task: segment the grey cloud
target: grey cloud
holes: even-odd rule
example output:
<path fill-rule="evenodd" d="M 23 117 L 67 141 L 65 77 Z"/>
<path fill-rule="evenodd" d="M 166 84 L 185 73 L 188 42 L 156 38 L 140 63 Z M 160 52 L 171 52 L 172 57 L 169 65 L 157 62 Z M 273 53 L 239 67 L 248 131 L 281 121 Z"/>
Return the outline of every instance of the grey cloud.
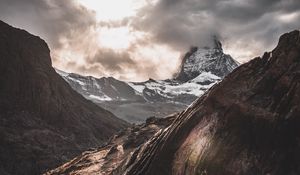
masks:
<path fill-rule="evenodd" d="M 145 60 L 141 61 L 141 60 L 138 61 L 132 58 L 130 54 L 126 51 L 118 52 L 111 49 L 103 48 L 102 48 L 98 50 L 96 54 L 92 56 L 87 58 L 86 60 L 88 64 L 80 68 L 86 72 L 92 68 L 95 69 L 91 71 L 94 71 L 101 72 L 102 69 L 106 70 L 101 74 L 104 76 L 114 76 L 120 78 L 118 79 L 128 80 L 128 77 L 126 75 L 130 74 L 130 73 L 140 77 L 138 78 L 146 79 L 150 77 L 153 78 L 159 78 L 158 71 L 155 70 L 157 66 L 158 65 L 152 65 L 154 64 L 150 61 Z"/>
<path fill-rule="evenodd" d="M 96 24 L 100 27 L 115 28 L 127 26 L 129 23 L 130 19 L 128 17 L 121 20 L 109 21 L 100 21 Z"/>
<path fill-rule="evenodd" d="M 219 35 L 227 45 L 233 45 L 236 43 L 245 43 L 238 48 L 245 51 L 250 50 L 256 53 L 259 53 L 274 46 L 278 38 L 282 33 L 299 28 L 300 24 L 299 15 L 290 21 L 280 19 L 282 15 L 294 13 L 300 13 L 300 0 L 210 0 L 161 0 L 155 5 L 142 9 L 137 18 L 133 20 L 132 27 L 138 30 L 147 31 L 151 33 L 154 41 L 171 45 L 175 49 L 183 51 L 192 45 L 202 46 L 209 44 L 208 41 L 211 35 Z M 248 44 L 262 45 L 260 51 Z M 236 58 L 239 59 L 247 59 L 245 58 Z"/>
<path fill-rule="evenodd" d="M 202 1 L 205 3 L 200 3 L 194 0 L 179 0 L 173 1 L 168 0 L 164 1 L 159 1 L 158 4 L 152 7 L 146 7 L 140 11 L 137 18 L 134 19 L 132 23 L 132 27 L 138 30 L 147 31 L 153 35 L 153 41 L 159 42 L 171 45 L 177 50 L 184 51 L 192 45 L 205 45 L 209 44 L 208 42 L 212 35 L 216 34 L 216 30 L 214 25 L 215 19 L 210 16 L 205 9 L 207 6 L 211 6 L 211 1 Z M 202 11 L 198 9 L 204 9 Z"/>
<path fill-rule="evenodd" d="M 20 0 L 0 0 L 0 15 L 3 20 L 13 25 L 27 30 L 46 39 L 46 40 L 50 45 L 51 48 L 55 49 L 61 47 L 60 37 L 70 38 L 74 35 L 79 34 L 91 27 L 96 25 L 95 14 L 87 9 L 71 0 L 58 1 L 42 0 L 28 0 L 24 1 Z"/>
<path fill-rule="evenodd" d="M 87 58 L 88 63 L 91 64 L 97 63 L 101 63 L 103 67 L 109 70 L 118 72 L 124 70 L 124 68 L 126 68 L 131 67 L 137 64 L 130 56 L 128 53 L 124 52 L 116 52 L 111 49 L 99 49 L 97 53 L 92 57 Z"/>
<path fill-rule="evenodd" d="M 66 69 L 85 74 L 91 74 L 101 76 L 124 74 L 129 70 L 138 72 L 139 68 L 129 55 L 129 54 L 125 52 L 119 53 L 112 50 L 98 47 L 96 42 L 94 42 L 96 36 L 93 35 L 92 31 L 97 27 L 106 27 L 110 28 L 126 26 L 128 22 L 128 19 L 124 19 L 120 21 L 97 22 L 95 16 L 94 12 L 87 9 L 73 0 L 56 1 L 44 0 L 28 0 L 24 1 L 20 0 L 0 0 L 0 13 L 1 19 L 12 25 L 25 29 L 45 39 L 53 51 L 64 49 L 68 49 L 75 52 L 79 50 L 84 53 L 86 64 L 80 64 L 77 60 L 59 57 L 55 55 L 51 55 L 54 62 L 65 62 L 64 66 Z M 90 55 L 90 50 L 96 50 L 96 55 Z M 69 46 L 65 48 L 67 44 Z"/>

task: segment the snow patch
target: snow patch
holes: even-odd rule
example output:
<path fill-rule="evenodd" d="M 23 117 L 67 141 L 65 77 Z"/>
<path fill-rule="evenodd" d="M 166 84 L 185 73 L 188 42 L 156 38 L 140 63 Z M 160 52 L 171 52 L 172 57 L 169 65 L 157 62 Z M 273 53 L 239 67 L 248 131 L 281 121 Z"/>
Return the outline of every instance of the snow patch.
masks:
<path fill-rule="evenodd" d="M 81 81 L 76 79 L 69 76 L 68 75 L 68 79 L 69 79 L 74 82 L 76 82 L 82 86 L 87 85 L 85 83 Z"/>
<path fill-rule="evenodd" d="M 221 80 L 221 78 L 215 75 L 210 72 L 203 72 L 195 78 L 189 81 L 192 82 L 196 82 L 200 83 L 208 81 L 216 81 Z"/>
<path fill-rule="evenodd" d="M 105 95 L 101 97 L 99 96 L 93 95 L 89 95 L 89 99 L 90 98 L 101 101 L 110 101 L 113 99 Z"/>
<path fill-rule="evenodd" d="M 56 69 L 55 68 L 56 74 L 57 72 L 60 76 L 64 77 L 66 77 L 70 74 L 69 73 Z"/>
<path fill-rule="evenodd" d="M 100 89 L 100 86 L 94 77 L 93 79 L 93 84 L 97 87 L 95 88 Z"/>
<path fill-rule="evenodd" d="M 133 88 L 133 89 L 141 94 L 142 94 L 144 89 L 145 89 L 145 86 L 143 85 L 136 85 L 133 83 L 127 83 L 129 86 Z"/>

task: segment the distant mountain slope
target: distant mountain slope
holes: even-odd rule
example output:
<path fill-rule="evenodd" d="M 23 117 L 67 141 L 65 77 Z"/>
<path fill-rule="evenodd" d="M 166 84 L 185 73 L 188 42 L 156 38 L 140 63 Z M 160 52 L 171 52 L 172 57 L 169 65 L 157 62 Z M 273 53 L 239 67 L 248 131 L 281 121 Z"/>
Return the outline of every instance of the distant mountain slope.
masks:
<path fill-rule="evenodd" d="M 200 96 L 208 89 L 218 82 L 235 68 L 239 65 L 239 64 L 228 55 L 224 54 L 222 48 L 221 43 L 214 38 L 214 47 L 196 48 L 192 48 L 191 51 L 186 54 L 183 60 L 182 67 L 179 73 L 175 78 L 166 80 L 156 80 L 150 79 L 144 82 L 125 82 L 117 80 L 111 77 L 96 78 L 89 76 L 83 76 L 76 74 L 68 73 L 58 70 L 57 71 L 76 91 L 80 93 L 86 98 L 113 112 L 117 116 L 130 122 L 144 122 L 147 117 L 154 116 L 161 117 L 172 113 L 173 112 L 178 112 L 184 109 Z"/>
<path fill-rule="evenodd" d="M 34 36 L 23 30 L 14 28 L 5 23 L 0 20 L 0 129 L 0 174 L 7 175 L 30 175 L 39 174 L 64 162 L 75 156 L 82 151 L 101 145 L 112 135 L 129 124 L 119 119 L 108 111 L 103 109 L 84 98 L 72 89 L 55 71 L 51 65 L 50 51 L 46 43 L 38 37 Z"/>
<path fill-rule="evenodd" d="M 117 80 L 111 77 L 105 78 L 107 77 L 100 78 L 98 79 L 94 77 L 90 76 L 83 76 L 76 74 L 72 73 L 68 73 L 58 70 L 56 70 L 58 74 L 62 76 L 72 87 L 74 89 L 88 99 L 89 99 L 96 102 L 111 101 L 144 101 L 143 97 L 138 94 L 134 89 L 125 82 Z"/>
<path fill-rule="evenodd" d="M 215 83 L 222 79 L 221 78 L 209 72 L 203 72 L 193 79 L 183 83 L 181 83 L 175 80 L 155 80 L 151 79 L 147 81 L 143 82 L 125 82 L 117 80 L 112 77 L 105 77 L 97 79 L 97 78 L 89 76 L 83 76 L 76 74 L 72 73 L 68 73 L 58 70 L 56 70 L 76 91 L 80 93 L 88 99 L 96 102 L 111 101 L 138 102 L 166 102 L 170 101 L 184 104 L 188 104 L 192 102 L 194 98 L 195 98 L 201 95 L 209 88 Z"/>

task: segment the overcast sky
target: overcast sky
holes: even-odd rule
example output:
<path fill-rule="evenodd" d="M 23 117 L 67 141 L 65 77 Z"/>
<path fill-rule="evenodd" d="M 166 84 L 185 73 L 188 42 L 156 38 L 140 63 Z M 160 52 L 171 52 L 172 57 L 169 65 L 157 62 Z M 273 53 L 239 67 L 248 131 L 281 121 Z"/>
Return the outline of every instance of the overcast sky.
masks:
<path fill-rule="evenodd" d="M 0 0 L 0 19 L 12 25 L 26 30 L 45 39 L 51 49 L 52 60 L 55 67 L 66 71 L 99 77 L 104 76 L 112 76 L 121 80 L 140 81 L 150 78 L 161 79 L 169 78 L 178 70 L 181 56 L 192 46 L 202 46 L 209 45 L 212 34 L 218 36 L 223 44 L 225 52 L 230 54 L 237 60 L 243 63 L 270 50 L 275 46 L 280 35 L 286 32 L 300 28 L 300 0 L 164 0 Z"/>

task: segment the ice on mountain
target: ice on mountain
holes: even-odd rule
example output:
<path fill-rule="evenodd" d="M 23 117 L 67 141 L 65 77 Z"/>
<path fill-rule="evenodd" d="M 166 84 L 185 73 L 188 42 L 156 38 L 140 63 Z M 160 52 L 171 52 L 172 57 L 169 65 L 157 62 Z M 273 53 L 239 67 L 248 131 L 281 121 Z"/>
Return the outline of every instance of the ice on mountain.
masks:
<path fill-rule="evenodd" d="M 100 96 L 93 95 L 89 95 L 89 98 L 100 101 L 109 101 L 113 100 L 109 97 L 105 95 L 100 97 Z"/>
<path fill-rule="evenodd" d="M 145 86 L 143 85 L 137 85 L 133 83 L 129 82 L 130 83 L 126 83 L 130 86 L 136 91 L 141 94 L 142 94 L 144 89 L 145 89 Z"/>
<path fill-rule="evenodd" d="M 63 77 L 67 77 L 69 74 L 69 73 L 56 69 L 55 70 L 59 75 Z"/>
<path fill-rule="evenodd" d="M 68 79 L 72 80 L 72 81 L 77 83 L 81 85 L 82 86 L 87 85 L 85 83 L 79 80 L 72 77 L 68 77 Z"/>
<path fill-rule="evenodd" d="M 203 72 L 195 78 L 189 81 L 192 82 L 201 83 L 205 82 L 210 81 L 212 82 L 221 80 L 221 78 L 220 77 L 215 75 L 210 72 Z"/>

